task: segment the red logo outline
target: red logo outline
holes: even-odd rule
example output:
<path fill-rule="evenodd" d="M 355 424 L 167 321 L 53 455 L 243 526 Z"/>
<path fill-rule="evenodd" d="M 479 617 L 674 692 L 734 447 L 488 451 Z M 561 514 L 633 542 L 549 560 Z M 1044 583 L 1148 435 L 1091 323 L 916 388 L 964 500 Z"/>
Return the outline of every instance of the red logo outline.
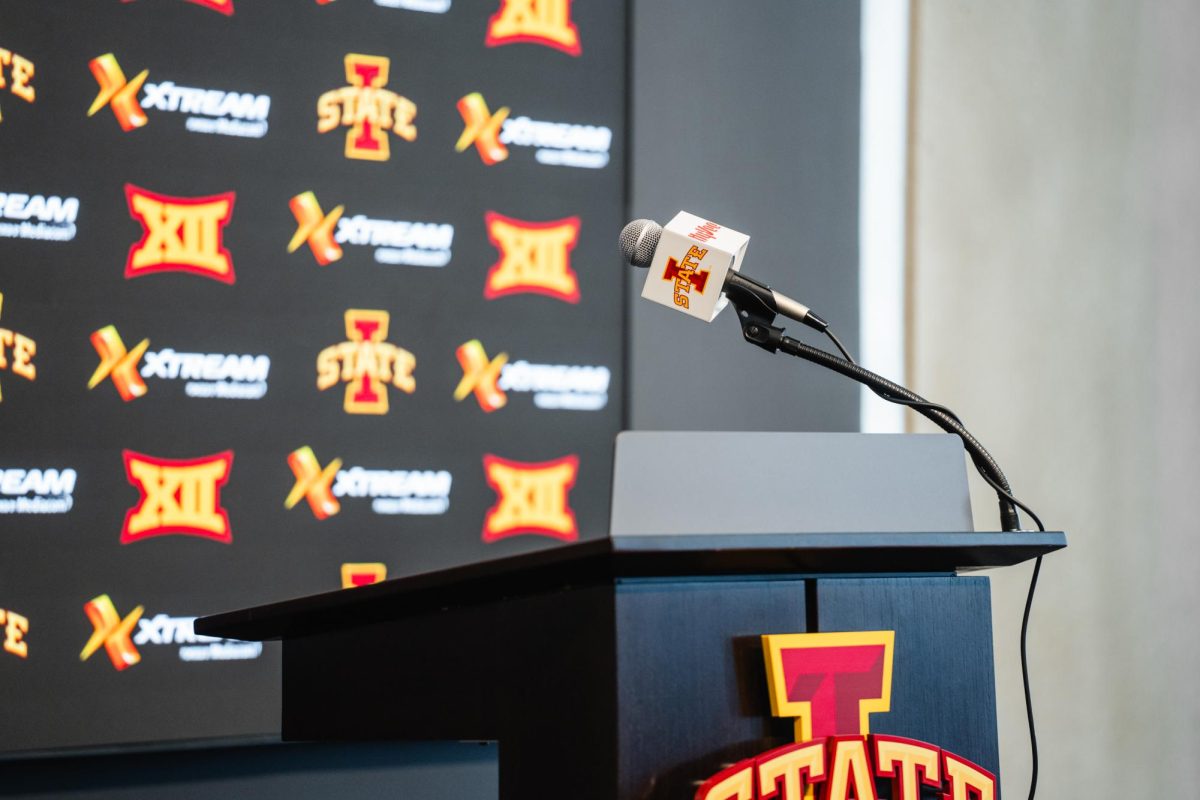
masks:
<path fill-rule="evenodd" d="M 138 502 L 126 512 L 119 542 L 124 545 L 166 535 L 185 535 L 209 539 L 225 544 L 232 544 L 232 533 L 228 512 L 221 504 L 221 490 L 228 482 L 232 469 L 234 454 L 232 450 L 226 450 L 212 455 L 186 459 L 173 459 L 161 458 L 126 449 L 122 453 L 127 481 L 140 492 Z M 212 509 L 205 509 L 210 515 L 218 518 L 222 522 L 218 530 L 180 523 L 176 524 L 165 523 L 135 531 L 130 530 L 131 523 L 146 511 L 145 504 L 162 493 L 172 500 L 178 495 L 177 506 L 192 498 L 184 496 L 182 485 L 169 493 L 164 493 L 161 486 L 149 491 L 145 481 L 133 473 L 138 463 L 164 470 L 184 470 L 218 464 L 223 464 L 222 474 L 212 480 Z M 157 515 L 162 516 L 161 505 Z"/>
<path fill-rule="evenodd" d="M 130 216 L 143 227 L 143 236 L 130 247 L 125 267 L 124 278 L 132 279 L 163 272 L 184 272 L 231 285 L 235 283 L 236 277 L 232 256 L 224 244 L 224 231 L 232 216 L 237 195 L 233 191 L 198 197 L 178 197 L 158 193 L 127 183 L 124 188 Z M 167 208 L 181 208 L 228 204 L 221 217 L 211 216 L 215 226 L 214 253 L 205 254 L 224 262 L 223 270 L 193 262 L 163 260 L 138 267 L 133 263 L 151 241 L 151 237 L 160 238 L 160 229 L 174 236 L 177 242 L 182 242 L 185 236 L 204 237 L 205 231 L 185 231 L 182 237 L 178 234 L 187 224 L 185 213 L 185 221 L 172 229 L 167 218 L 150 223 L 146 213 L 135 209 L 134 204 L 139 197 Z"/>
<path fill-rule="evenodd" d="M 577 520 L 569 502 L 569 493 L 577 482 L 579 458 L 574 454 L 543 462 L 526 462 L 516 461 L 485 453 L 483 457 L 484 472 L 487 483 L 497 494 L 497 502 L 485 513 L 482 540 L 486 543 L 525 534 L 544 536 L 562 541 L 576 541 L 579 537 Z M 535 485 L 532 490 L 526 485 L 516 485 L 515 475 L 528 479 L 544 481 L 541 491 L 546 493 L 544 505 L 557 507 L 543 510 L 543 518 L 537 522 L 545 523 L 555 516 L 561 517 L 557 525 L 541 524 L 528 524 L 519 518 L 529 511 L 521 506 L 535 506 L 539 502 L 531 496 L 540 489 Z M 553 497 L 548 496 L 552 488 L 557 494 Z M 523 492 L 527 495 L 523 499 L 516 496 Z M 516 516 L 515 522 L 506 518 Z M 558 485 L 550 487 L 556 480 Z"/>
<path fill-rule="evenodd" d="M 580 299 L 578 275 L 571 265 L 571 255 L 578 242 L 581 220 L 578 215 L 542 222 L 532 222 L 513 218 L 490 210 L 485 212 L 485 223 L 489 241 L 500 254 L 498 260 L 490 267 L 485 280 L 484 297 L 488 300 L 523 293 L 537 294 L 577 305 Z M 506 275 L 510 272 L 522 274 L 529 271 L 529 262 L 533 263 L 534 272 L 542 271 L 548 274 L 556 274 L 544 264 L 535 263 L 547 257 L 562 255 L 563 267 L 558 277 L 561 286 L 556 287 L 548 281 L 524 280 Z M 551 230 L 558 230 L 564 236 L 561 255 L 551 252 L 549 241 L 540 243 L 541 253 L 529 252 L 540 246 L 535 237 Z M 504 232 L 520 231 L 535 238 L 532 243 L 525 241 L 505 242 Z M 514 252 L 519 249 L 527 251 L 522 255 Z"/>
<path fill-rule="evenodd" d="M 573 57 L 579 57 L 582 51 L 578 27 L 571 19 L 572 0 L 502 0 L 499 9 L 489 18 L 485 39 L 485 46 L 491 48 L 512 44 L 524 43 L 544 46 L 557 50 Z M 539 26 L 528 24 L 528 18 L 536 18 L 550 30 L 548 19 L 553 15 L 552 11 L 559 11 L 563 25 L 557 31 L 558 37 L 535 32 Z M 512 23 L 516 17 L 515 32 L 495 34 L 496 29 Z M 549 4 L 556 4 L 551 11 Z M 522 22 L 526 23 L 522 29 Z"/>

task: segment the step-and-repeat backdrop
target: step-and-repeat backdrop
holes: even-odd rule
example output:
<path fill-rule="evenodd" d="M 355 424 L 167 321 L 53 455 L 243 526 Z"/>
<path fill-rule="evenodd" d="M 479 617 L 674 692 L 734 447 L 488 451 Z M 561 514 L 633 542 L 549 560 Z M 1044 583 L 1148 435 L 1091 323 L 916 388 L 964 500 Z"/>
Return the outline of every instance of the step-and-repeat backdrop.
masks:
<path fill-rule="evenodd" d="M 624 219 L 625 3 L 588 0 L 0 0 L 0 733 L 0 752 L 268 734 L 278 729 L 278 655 L 273 646 L 196 637 L 195 616 L 597 537 L 606 529 L 612 441 L 620 423 L 623 281 L 614 241 Z"/>

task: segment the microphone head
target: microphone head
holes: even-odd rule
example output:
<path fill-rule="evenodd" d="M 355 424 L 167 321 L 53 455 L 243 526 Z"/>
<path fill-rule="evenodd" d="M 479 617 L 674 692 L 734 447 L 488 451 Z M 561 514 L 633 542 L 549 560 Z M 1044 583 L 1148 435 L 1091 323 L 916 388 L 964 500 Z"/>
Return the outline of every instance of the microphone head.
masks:
<path fill-rule="evenodd" d="M 635 267 L 648 268 L 652 261 L 662 233 L 662 227 L 654 221 L 645 219 L 639 219 L 630 222 L 624 227 L 620 235 L 620 248 L 622 255 L 628 263 Z"/>

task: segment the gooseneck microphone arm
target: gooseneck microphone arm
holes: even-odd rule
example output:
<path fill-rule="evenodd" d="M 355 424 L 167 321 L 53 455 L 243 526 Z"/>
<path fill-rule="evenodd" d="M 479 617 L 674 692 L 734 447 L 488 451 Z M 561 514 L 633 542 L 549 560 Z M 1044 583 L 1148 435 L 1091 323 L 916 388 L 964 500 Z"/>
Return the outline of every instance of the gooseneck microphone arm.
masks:
<path fill-rule="evenodd" d="M 854 363 L 785 335 L 782 328 L 774 325 L 775 316 L 780 310 L 772 300 L 770 288 L 755 281 L 744 279 L 734 271 L 725 285 L 725 292 L 736 311 L 746 341 L 772 353 L 779 351 L 817 364 L 865 385 L 885 400 L 910 407 L 936 424 L 942 429 L 959 437 L 976 467 L 997 492 L 1002 531 L 1015 531 L 1021 528 L 1016 504 L 1008 480 L 993 457 L 948 409 L 929 402 L 912 391 Z M 818 318 L 819 325 L 809 325 L 823 332 L 828 325 Z"/>

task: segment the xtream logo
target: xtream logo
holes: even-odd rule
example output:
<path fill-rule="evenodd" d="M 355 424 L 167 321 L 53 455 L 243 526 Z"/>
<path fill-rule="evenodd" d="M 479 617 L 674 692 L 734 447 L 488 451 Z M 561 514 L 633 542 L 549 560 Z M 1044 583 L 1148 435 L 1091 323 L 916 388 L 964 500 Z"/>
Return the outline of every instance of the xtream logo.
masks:
<path fill-rule="evenodd" d="M 267 393 L 270 358 L 266 355 L 243 355 L 212 353 L 180 353 L 168 348 L 160 351 L 147 351 L 141 373 L 142 377 L 185 381 L 185 395 L 194 398 L 240 399 L 259 400 Z"/>
<path fill-rule="evenodd" d="M 286 250 L 292 254 L 306 242 L 318 264 L 323 267 L 344 257 L 342 245 L 374 247 L 374 261 L 381 264 L 442 268 L 451 262 L 454 226 L 447 223 L 416 222 L 376 219 L 360 214 L 345 218 L 345 205 L 338 205 L 327 214 L 323 211 L 313 191 L 306 191 L 293 197 L 288 204 L 297 222 L 297 228 Z"/>
<path fill-rule="evenodd" d="M 609 162 L 609 151 L 613 133 L 608 127 L 539 121 L 522 116 L 504 121 L 499 139 L 505 145 L 537 148 L 535 158 L 540 164 L 595 169 L 604 168 Z"/>
<path fill-rule="evenodd" d="M 75 469 L 39 468 L 28 469 L 18 468 L 0 468 L 0 514 L 64 514 L 70 511 L 73 505 L 73 493 L 78 475 Z"/>
<path fill-rule="evenodd" d="M 185 127 L 189 132 L 261 139 L 267 134 L 271 97 L 263 95 L 181 86 L 167 81 L 159 84 L 148 83 L 144 85 L 145 95 L 141 101 L 142 108 L 186 114 Z"/>
<path fill-rule="evenodd" d="M 601 410 L 607 405 L 607 392 L 611 377 L 610 369 L 603 366 L 536 364 L 521 360 L 504 366 L 497 387 L 503 391 L 533 394 L 534 405 L 539 408 L 590 411 Z"/>
<path fill-rule="evenodd" d="M 508 158 L 508 146 L 536 147 L 535 158 L 540 164 L 595 169 L 608 166 L 612 134 L 609 127 L 533 120 L 525 115 L 510 119 L 510 108 L 503 107 L 492 113 L 481 93 L 474 92 L 459 99 L 457 106 L 464 123 L 464 129 L 456 145 L 456 151 L 461 152 L 474 143 L 482 161 L 489 167 Z"/>
<path fill-rule="evenodd" d="M 339 219 L 335 239 L 340 244 L 374 247 L 374 260 L 379 264 L 431 267 L 441 268 L 447 265 L 451 259 L 454 228 L 451 224 L 428 223 L 372 219 L 360 214 L 353 217 Z"/>
<path fill-rule="evenodd" d="M 313 449 L 306 445 L 293 450 L 287 460 L 295 478 L 295 483 L 284 504 L 290 511 L 304 498 L 317 520 L 324 520 L 341 512 L 340 498 L 371 498 L 374 513 L 384 515 L 440 515 L 448 510 L 452 479 L 451 473 L 445 470 L 381 470 L 358 467 L 342 468 L 342 459 L 334 458 L 323 468 Z"/>
<path fill-rule="evenodd" d="M 93 389 L 107 378 L 111 379 L 123 401 L 129 402 L 146 394 L 148 390 L 144 378 L 183 381 L 186 396 L 193 398 L 258 400 L 268 392 L 268 379 L 271 363 L 268 355 L 177 352 L 170 348 L 157 351 L 149 350 L 149 339 L 144 339 L 128 351 L 115 326 L 110 325 L 93 332 L 90 340 L 101 360 L 88 383 L 88 388 Z"/>
<path fill-rule="evenodd" d="M 76 232 L 76 224 L 80 203 L 79 198 L 11 192 L 0 192 L 0 238 L 15 238 L 65 242 L 74 239 Z"/>
<path fill-rule="evenodd" d="M 181 661 L 192 662 L 247 660 L 258 659 L 264 647 L 261 642 L 248 642 L 198 635 L 194 631 L 195 617 L 172 617 L 161 613 L 148 620 L 144 616 L 138 620 L 138 630 L 132 639 L 136 646 L 155 645 L 178 645 L 178 656 Z"/>
<path fill-rule="evenodd" d="M 452 0 L 374 0 L 375 5 L 382 7 L 441 14 L 448 12 L 452 4 Z"/>
<path fill-rule="evenodd" d="M 464 375 L 453 393 L 455 400 L 460 402 L 472 393 L 485 413 L 495 411 L 507 405 L 507 392 L 530 393 L 537 408 L 585 411 L 603 410 L 607 403 L 611 372 L 604 366 L 537 364 L 522 360 L 510 363 L 506 352 L 490 359 L 479 339 L 464 342 L 455 352 Z"/>
<path fill-rule="evenodd" d="M 99 92 L 88 112 L 89 118 L 106 105 L 110 108 L 122 130 L 127 132 L 148 124 L 148 119 L 142 110 L 155 110 L 186 115 L 185 127 L 189 132 L 249 138 L 261 138 L 267 135 L 271 98 L 267 95 L 183 86 L 170 81 L 148 83 L 149 70 L 143 70 L 131 80 L 127 79 L 114 54 L 108 53 L 93 59 L 88 65 L 99 86 Z M 141 99 L 137 97 L 139 90 L 143 92 Z"/>
<path fill-rule="evenodd" d="M 441 515 L 448 510 L 452 479 L 451 473 L 444 470 L 373 470 L 356 466 L 338 471 L 332 490 L 335 498 L 371 498 L 372 512 L 382 515 Z"/>

